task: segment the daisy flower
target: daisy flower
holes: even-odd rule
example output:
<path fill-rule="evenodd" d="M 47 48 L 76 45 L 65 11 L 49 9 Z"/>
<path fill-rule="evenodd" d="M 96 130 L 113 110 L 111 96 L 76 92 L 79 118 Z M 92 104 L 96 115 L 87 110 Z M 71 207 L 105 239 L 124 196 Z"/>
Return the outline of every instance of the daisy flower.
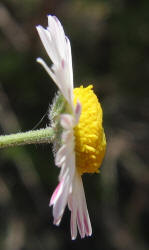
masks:
<path fill-rule="evenodd" d="M 53 80 L 59 89 L 59 92 L 56 97 L 50 110 L 50 115 L 51 125 L 57 135 L 55 138 L 55 165 L 60 168 L 59 183 L 52 196 L 50 202 L 50 206 L 53 206 L 53 210 L 54 224 L 59 225 L 61 221 L 67 203 L 71 213 L 71 221 L 70 219 L 71 235 L 72 239 L 76 239 L 78 229 L 81 237 L 82 238 L 92 235 L 92 229 L 86 202 L 86 200 L 82 180 L 82 175 L 85 173 L 90 173 L 99 172 L 99 168 L 102 162 L 105 153 L 106 143 L 105 135 L 102 125 L 102 111 L 101 106 L 96 96 L 92 90 L 93 86 L 74 88 L 73 83 L 73 74 L 71 50 L 70 42 L 68 38 L 65 34 L 62 26 L 59 20 L 54 16 L 48 15 L 48 26 L 46 29 L 39 25 L 37 28 L 38 33 L 46 51 L 52 62 L 52 66 L 50 67 L 40 58 L 36 59 L 44 68 Z"/>

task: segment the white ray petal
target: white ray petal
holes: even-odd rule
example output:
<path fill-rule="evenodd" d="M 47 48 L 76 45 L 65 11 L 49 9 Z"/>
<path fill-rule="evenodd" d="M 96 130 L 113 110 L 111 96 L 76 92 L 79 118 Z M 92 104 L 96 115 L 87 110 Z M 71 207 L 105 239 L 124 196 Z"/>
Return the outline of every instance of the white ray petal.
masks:
<path fill-rule="evenodd" d="M 64 210 L 68 202 L 68 200 L 70 193 L 72 189 L 72 187 L 71 187 L 74 174 L 74 170 L 75 166 L 74 165 L 74 161 L 71 160 L 71 163 L 70 161 L 68 166 L 66 161 L 66 167 L 62 177 L 60 181 L 60 183 L 63 182 L 63 184 L 60 191 L 62 192 L 57 194 L 59 195 L 55 198 L 55 202 L 53 202 L 53 198 L 52 197 L 52 202 L 51 200 L 50 205 L 53 205 L 53 210 L 54 224 L 58 225 L 60 222 L 64 212 Z M 64 168 L 62 166 L 61 170 L 62 172 Z M 51 196 L 53 197 L 53 195 Z"/>
<path fill-rule="evenodd" d="M 57 200 L 53 205 L 53 210 L 54 224 L 59 225 L 60 222 L 64 212 L 64 210 L 67 204 L 69 194 L 70 186 L 70 181 L 66 179 L 65 178 L 64 183 L 61 195 L 59 196 Z"/>
<path fill-rule="evenodd" d="M 72 187 L 71 201 L 69 206 L 71 211 L 71 223 L 72 239 L 75 239 L 77 235 L 76 234 L 76 221 L 77 223 L 77 224 L 81 238 L 83 238 L 86 236 L 91 236 L 92 232 L 92 229 L 88 212 L 84 190 L 81 177 L 76 171 L 73 184 Z"/>
<path fill-rule="evenodd" d="M 63 145 L 58 151 L 56 154 L 55 159 L 55 165 L 59 167 L 61 167 L 64 162 L 66 159 L 67 148 L 66 145 Z"/>
<path fill-rule="evenodd" d="M 70 89 L 69 85 L 67 89 L 64 83 L 64 85 L 62 84 L 61 83 L 61 75 L 62 73 L 60 69 L 59 73 L 56 68 L 55 72 L 56 71 L 58 72 L 56 73 L 51 70 L 52 69 L 53 69 L 53 65 L 52 67 L 51 69 L 50 69 L 47 64 L 46 64 L 42 58 L 38 58 L 35 60 L 43 66 L 43 67 L 47 72 L 56 84 L 63 95 L 68 102 L 69 104 L 70 102 L 71 107 L 73 107 L 72 100 L 70 100 L 74 97 L 72 97 L 71 88 Z"/>
<path fill-rule="evenodd" d="M 64 37 L 66 38 L 66 44 L 67 50 L 66 48 L 67 55 L 66 53 L 68 60 L 69 71 L 70 77 L 70 82 L 73 82 L 73 72 L 72 67 L 73 69 L 72 64 L 72 58 L 71 47 L 70 42 L 68 37 Z"/>
<path fill-rule="evenodd" d="M 51 39 L 51 37 L 50 32 L 49 32 L 41 26 L 40 25 L 36 27 L 41 40 L 44 45 L 44 47 L 48 55 L 53 63 L 58 63 L 59 55 L 57 51 L 54 47 L 54 45 Z"/>
<path fill-rule="evenodd" d="M 60 120 L 61 125 L 64 129 L 69 130 L 67 129 L 72 129 L 74 125 L 74 120 L 72 115 L 66 114 L 62 114 Z"/>
<path fill-rule="evenodd" d="M 74 207 L 73 212 L 71 212 L 71 222 L 70 220 L 71 228 L 71 234 L 72 240 L 75 240 L 77 236 L 77 226 L 76 215 L 77 211 Z"/>
<path fill-rule="evenodd" d="M 58 225 L 60 222 L 64 212 L 64 210 L 68 202 L 69 197 L 72 190 L 72 184 L 74 176 L 75 170 L 75 160 L 74 143 L 73 128 L 71 128 L 63 132 L 68 135 L 66 136 L 65 137 L 63 143 L 63 145 L 58 151 L 56 154 L 56 162 L 61 169 L 60 171 L 59 178 L 60 183 L 57 187 L 52 196 L 50 203 L 50 205 L 53 205 L 53 210 L 54 224 Z M 71 136 L 69 136 L 70 133 Z"/>
<path fill-rule="evenodd" d="M 65 49 L 66 43 L 65 34 L 62 26 L 60 22 L 56 16 L 54 16 L 48 15 L 48 25 L 47 30 L 51 33 L 51 37 L 55 46 L 55 50 L 59 51 L 59 55 L 61 56 L 62 59 L 65 55 Z"/>
<path fill-rule="evenodd" d="M 59 176 L 59 180 L 63 179 L 67 172 L 67 175 L 68 173 L 70 179 L 72 183 L 75 171 L 75 166 L 76 168 L 75 163 L 76 165 L 75 160 L 74 144 L 74 140 L 72 135 L 69 140 L 71 141 L 67 142 L 67 153 L 65 155 L 65 160 L 62 164 L 61 169 Z"/>
<path fill-rule="evenodd" d="M 51 59 L 53 63 L 51 70 L 42 59 L 38 59 L 38 61 L 45 69 L 59 88 L 63 95 L 71 106 L 73 111 L 73 72 L 72 65 L 71 48 L 69 40 L 65 35 L 63 28 L 61 24 L 58 19 L 54 16 L 49 15 L 48 18 L 48 25 L 47 30 L 40 26 L 37 26 L 37 30 L 47 53 Z"/>
<path fill-rule="evenodd" d="M 70 143 L 70 141 L 73 136 L 73 129 L 69 130 L 65 130 L 62 134 L 62 142 L 67 145 L 67 151 L 68 149 L 68 144 L 66 143 Z"/>

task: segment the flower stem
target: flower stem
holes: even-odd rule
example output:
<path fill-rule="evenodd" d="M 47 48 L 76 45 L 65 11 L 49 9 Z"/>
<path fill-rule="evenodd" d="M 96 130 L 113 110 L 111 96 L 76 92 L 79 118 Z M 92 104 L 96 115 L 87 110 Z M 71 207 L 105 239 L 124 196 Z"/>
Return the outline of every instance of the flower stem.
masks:
<path fill-rule="evenodd" d="M 3 148 L 12 146 L 16 146 L 30 144 L 45 143 L 49 143 L 53 141 L 54 137 L 54 132 L 52 128 L 48 127 L 44 129 L 42 129 L 29 131 L 21 133 L 12 134 L 8 135 L 0 136 L 0 148 Z"/>

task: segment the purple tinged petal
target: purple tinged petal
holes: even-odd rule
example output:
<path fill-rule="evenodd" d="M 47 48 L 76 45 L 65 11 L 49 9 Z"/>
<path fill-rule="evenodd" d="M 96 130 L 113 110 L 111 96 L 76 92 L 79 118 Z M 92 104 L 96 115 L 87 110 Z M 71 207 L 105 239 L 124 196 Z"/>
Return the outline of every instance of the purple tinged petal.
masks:
<path fill-rule="evenodd" d="M 69 130 L 70 129 L 74 126 L 73 116 L 68 114 L 63 114 L 62 116 L 61 114 L 61 119 L 60 120 L 61 126 L 65 129 Z"/>
<path fill-rule="evenodd" d="M 51 198 L 50 201 L 49 206 L 53 205 L 61 194 L 62 190 L 62 188 L 64 180 L 61 180 L 61 181 L 58 185 L 53 193 Z"/>
<path fill-rule="evenodd" d="M 87 214 L 87 217 L 84 213 L 84 222 L 86 234 L 87 236 L 91 236 L 92 234 L 92 230 L 89 217 Z"/>
<path fill-rule="evenodd" d="M 80 118 L 82 107 L 81 103 L 79 101 L 78 99 L 75 107 L 75 121 L 77 125 L 78 123 Z"/>
<path fill-rule="evenodd" d="M 57 200 L 53 205 L 53 210 L 54 224 L 58 225 L 60 222 L 64 212 L 64 210 L 67 204 L 69 192 L 70 186 L 70 184 L 68 180 L 65 180 L 65 182 L 63 186 L 61 194 L 58 198 Z"/>
<path fill-rule="evenodd" d="M 87 208 L 85 196 L 81 176 L 76 172 L 74 179 L 74 181 L 72 187 L 72 192 L 70 201 L 69 205 L 69 209 L 70 209 L 72 214 L 71 217 L 71 233 L 72 239 L 75 239 L 77 235 L 76 233 L 76 231 L 74 235 L 74 229 L 76 224 L 77 222 L 77 224 L 81 238 L 84 238 L 85 236 L 89 236 L 92 234 L 92 230 Z"/>
<path fill-rule="evenodd" d="M 81 211 L 78 210 L 77 213 L 77 222 L 79 231 L 81 238 L 84 238 L 85 236 L 84 225 L 83 216 L 81 212 Z"/>

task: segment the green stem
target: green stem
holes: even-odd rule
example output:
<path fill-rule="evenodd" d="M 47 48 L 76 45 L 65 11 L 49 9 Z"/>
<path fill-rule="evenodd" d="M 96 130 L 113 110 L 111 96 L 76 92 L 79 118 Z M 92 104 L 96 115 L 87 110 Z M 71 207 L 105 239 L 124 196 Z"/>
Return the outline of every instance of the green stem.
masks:
<path fill-rule="evenodd" d="M 49 143 L 53 141 L 54 137 L 54 132 L 52 128 L 48 127 L 44 129 L 30 131 L 21 133 L 13 134 L 8 135 L 0 136 L 0 148 L 3 148 L 12 146 L 16 146 L 30 144 L 45 143 Z"/>

